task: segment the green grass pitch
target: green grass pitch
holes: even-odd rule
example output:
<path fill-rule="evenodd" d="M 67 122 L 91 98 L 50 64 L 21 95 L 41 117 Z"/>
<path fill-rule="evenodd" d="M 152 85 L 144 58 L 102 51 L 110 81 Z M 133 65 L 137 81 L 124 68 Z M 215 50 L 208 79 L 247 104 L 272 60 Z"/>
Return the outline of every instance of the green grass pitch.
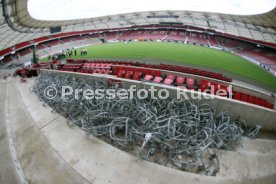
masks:
<path fill-rule="evenodd" d="M 184 65 L 187 64 L 204 67 L 212 68 L 226 71 L 235 75 L 238 75 L 247 78 L 256 82 L 270 87 L 271 88 L 276 89 L 276 78 L 272 75 L 259 67 L 240 57 L 227 52 L 217 50 L 199 46 L 189 45 L 176 43 L 158 42 L 132 42 L 128 43 L 114 43 L 104 44 L 93 46 L 87 47 L 88 52 L 88 56 L 80 56 L 80 49 L 78 49 L 78 56 L 73 58 L 77 59 L 82 58 L 105 58 L 136 59 L 153 59 L 166 61 L 170 61 L 174 64 Z"/>

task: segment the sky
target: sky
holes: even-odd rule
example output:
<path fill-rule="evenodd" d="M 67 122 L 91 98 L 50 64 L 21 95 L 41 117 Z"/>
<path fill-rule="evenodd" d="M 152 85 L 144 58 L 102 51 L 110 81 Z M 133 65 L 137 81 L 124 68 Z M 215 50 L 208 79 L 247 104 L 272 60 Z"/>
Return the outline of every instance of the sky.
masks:
<path fill-rule="evenodd" d="M 266 12 L 272 10 L 276 5 L 276 0 L 203 0 L 28 0 L 28 9 L 32 17 L 36 19 L 45 20 L 60 20 L 79 19 L 96 17 L 126 13 L 146 11 L 171 10 L 183 10 L 200 11 L 224 13 L 230 14 L 243 15 L 247 15 L 258 14 Z"/>

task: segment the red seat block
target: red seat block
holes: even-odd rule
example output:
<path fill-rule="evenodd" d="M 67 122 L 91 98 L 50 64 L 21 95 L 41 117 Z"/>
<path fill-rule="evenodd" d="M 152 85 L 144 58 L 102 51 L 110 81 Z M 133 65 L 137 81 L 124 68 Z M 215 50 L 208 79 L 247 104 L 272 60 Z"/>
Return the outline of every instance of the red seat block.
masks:
<path fill-rule="evenodd" d="M 117 75 L 121 68 L 120 66 L 114 66 L 113 69 L 113 74 L 116 75 Z"/>
<path fill-rule="evenodd" d="M 153 81 L 154 82 L 159 83 L 164 79 L 162 77 L 156 76 Z"/>
<path fill-rule="evenodd" d="M 191 72 L 192 74 L 199 75 L 200 74 L 200 70 L 198 69 L 193 68 Z"/>
<path fill-rule="evenodd" d="M 227 78 L 226 76 L 225 80 L 228 82 L 232 82 L 232 78 Z"/>
<path fill-rule="evenodd" d="M 223 80 L 223 75 L 221 73 L 217 73 L 215 76 L 216 79 Z"/>
<path fill-rule="evenodd" d="M 162 73 L 160 70 L 154 70 L 153 73 L 154 77 L 155 76 L 161 77 Z"/>
<path fill-rule="evenodd" d="M 151 75 L 146 75 L 144 78 L 145 81 L 151 81 L 153 78 L 153 76 Z"/>
<path fill-rule="evenodd" d="M 185 72 L 183 73 L 191 73 L 191 68 L 184 67 L 183 71 Z"/>
<path fill-rule="evenodd" d="M 160 67 L 160 69 L 164 70 L 167 69 L 167 65 L 163 64 L 161 64 Z"/>
<path fill-rule="evenodd" d="M 137 68 L 136 67 L 135 72 L 141 72 L 141 73 L 145 70 L 142 68 Z"/>
<path fill-rule="evenodd" d="M 241 99 L 241 101 L 246 102 L 248 102 L 248 98 L 250 97 L 246 94 L 242 94 Z"/>
<path fill-rule="evenodd" d="M 213 72 L 209 72 L 209 77 L 211 78 L 215 78 L 216 74 Z"/>
<path fill-rule="evenodd" d="M 202 92 L 206 91 L 209 87 L 209 81 L 203 79 L 203 80 L 200 81 L 199 87 L 201 92 Z"/>
<path fill-rule="evenodd" d="M 145 75 L 152 75 L 153 74 L 153 70 L 149 69 L 145 69 L 144 73 L 145 71 Z"/>
<path fill-rule="evenodd" d="M 187 86 L 187 89 L 191 89 L 189 90 L 194 89 L 195 89 L 195 79 L 191 78 L 187 78 L 186 82 Z"/>
<path fill-rule="evenodd" d="M 174 81 L 176 77 L 175 75 L 169 74 L 168 74 L 166 78 L 172 79 Z"/>
<path fill-rule="evenodd" d="M 178 76 L 176 80 L 177 85 L 180 86 L 184 84 L 185 78 L 185 77 Z"/>
<path fill-rule="evenodd" d="M 259 105 L 261 105 L 261 99 L 260 98 L 256 98 L 254 102 L 254 104 Z"/>
<path fill-rule="evenodd" d="M 133 76 L 133 80 L 139 80 L 142 75 L 142 72 L 138 71 L 136 71 Z"/>
<path fill-rule="evenodd" d="M 255 102 L 256 97 L 252 96 L 249 96 L 248 98 L 248 102 L 252 104 L 256 103 Z"/>
<path fill-rule="evenodd" d="M 241 100 L 241 98 L 242 94 L 238 92 L 233 92 L 233 98 L 236 100 Z"/>
<path fill-rule="evenodd" d="M 172 71 L 174 71 L 174 66 L 172 65 L 167 65 L 167 70 Z"/>
<path fill-rule="evenodd" d="M 184 71 L 182 70 L 184 69 L 180 66 L 176 66 L 175 69 L 175 71 L 180 72 Z"/>
<path fill-rule="evenodd" d="M 132 71 L 127 71 L 124 77 L 124 78 L 129 79 L 131 79 L 133 75 L 134 72 Z"/>
<path fill-rule="evenodd" d="M 200 74 L 201 75 L 207 77 L 209 76 L 209 72 L 204 70 L 202 70 Z"/>
<path fill-rule="evenodd" d="M 117 77 L 122 78 L 123 78 L 126 72 L 125 70 L 120 70 L 117 75 Z"/>
<path fill-rule="evenodd" d="M 260 105 L 264 107 L 265 107 L 266 103 L 266 100 L 262 99 L 261 100 L 261 104 Z"/>
<path fill-rule="evenodd" d="M 168 78 L 166 78 L 163 83 L 167 85 L 172 85 L 173 81 L 172 79 Z"/>

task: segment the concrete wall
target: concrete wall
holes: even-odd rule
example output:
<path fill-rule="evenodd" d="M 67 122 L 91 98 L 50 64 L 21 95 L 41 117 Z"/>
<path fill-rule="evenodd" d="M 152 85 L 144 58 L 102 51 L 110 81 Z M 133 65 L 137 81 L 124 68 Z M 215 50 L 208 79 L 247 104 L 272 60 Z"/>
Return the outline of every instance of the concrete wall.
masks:
<path fill-rule="evenodd" d="M 276 131 L 276 111 L 251 104 L 231 99 L 221 97 L 207 94 L 203 94 L 207 97 L 214 97 L 211 99 L 191 100 L 197 103 L 210 103 L 214 107 L 216 111 L 230 110 L 232 114 L 232 118 L 238 120 L 242 119 L 246 121 L 247 125 L 254 128 L 257 124 L 261 125 L 264 130 Z M 113 79 L 122 81 L 123 87 L 127 88 L 131 85 L 136 85 L 136 89 L 140 89 L 149 88 L 150 86 L 154 86 L 158 89 L 167 89 L 170 93 L 170 98 L 177 98 L 177 88 L 173 86 L 169 86 L 152 83 L 123 79 L 108 75 L 94 74 L 85 74 L 69 72 L 54 71 L 46 70 L 40 71 L 45 74 L 53 72 L 65 75 L 71 75 L 77 77 L 77 78 L 86 80 L 89 84 L 89 81 L 94 80 L 101 81 L 107 83 L 109 79 Z M 184 90 L 190 100 L 192 95 L 203 95 L 202 93 L 188 90 Z"/>

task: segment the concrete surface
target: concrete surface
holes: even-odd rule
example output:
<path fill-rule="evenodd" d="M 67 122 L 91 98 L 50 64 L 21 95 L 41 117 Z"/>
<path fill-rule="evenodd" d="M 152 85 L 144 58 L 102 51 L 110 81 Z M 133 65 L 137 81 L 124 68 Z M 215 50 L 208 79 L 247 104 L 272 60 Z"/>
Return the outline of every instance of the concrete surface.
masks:
<path fill-rule="evenodd" d="M 108 144 L 92 136 L 87 136 L 83 131 L 76 127 L 71 128 L 66 124 L 66 119 L 57 114 L 51 112 L 50 108 L 42 104 L 35 95 L 31 93 L 29 89 L 32 85 L 34 81 L 32 79 L 20 84 L 19 80 L 9 80 L 7 86 L 7 98 L 0 98 L 1 108 L 1 112 L 0 137 L 6 131 L 2 121 L 7 119 L 11 126 L 12 137 L 14 141 L 16 153 L 25 177 L 28 183 L 89 183 L 104 184 L 108 183 L 123 184 L 141 183 L 145 184 L 149 183 L 164 184 L 171 183 L 180 184 L 201 183 L 208 184 L 235 183 L 250 184 L 269 183 L 274 184 L 276 180 L 276 140 L 259 139 L 253 140 L 244 138 L 243 142 L 243 146 L 238 147 L 236 151 L 221 151 L 219 154 L 221 170 L 216 177 L 200 175 L 181 171 L 169 168 L 139 159 Z M 2 149 L 8 149 L 2 145 L 2 139 L 0 138 L 1 153 L 0 158 L 0 183 L 19 183 L 17 179 L 11 180 L 17 176 L 12 162 L 7 159 L 9 156 L 9 151 L 7 150 L 5 156 L 2 155 Z M 8 110 L 10 118 L 4 117 L 2 111 Z M 9 166 L 9 172 L 4 172 L 5 168 L 5 165 Z M 6 99 L 8 105 L 4 107 L 2 103 Z M 3 89 L 1 85 L 1 96 L 5 93 Z"/>
<path fill-rule="evenodd" d="M 19 178 L 17 177 L 17 173 L 15 164 L 11 154 L 11 152 L 9 140 L 9 136 L 7 132 L 6 119 L 6 97 L 7 85 L 6 81 L 2 80 L 0 80 L 0 183 L 19 183 Z"/>
<path fill-rule="evenodd" d="M 72 169 L 59 155 L 52 147 L 48 142 L 41 132 L 39 128 L 30 115 L 26 106 L 22 100 L 21 93 L 20 95 L 19 90 L 16 86 L 16 81 L 12 80 L 8 81 L 7 94 L 9 94 L 7 97 L 7 101 L 8 101 L 6 109 L 8 110 L 8 119 L 6 116 L 6 119 L 10 125 L 12 130 L 12 136 L 18 161 L 19 161 L 25 177 L 27 183 L 87 183 L 87 181 Z"/>

